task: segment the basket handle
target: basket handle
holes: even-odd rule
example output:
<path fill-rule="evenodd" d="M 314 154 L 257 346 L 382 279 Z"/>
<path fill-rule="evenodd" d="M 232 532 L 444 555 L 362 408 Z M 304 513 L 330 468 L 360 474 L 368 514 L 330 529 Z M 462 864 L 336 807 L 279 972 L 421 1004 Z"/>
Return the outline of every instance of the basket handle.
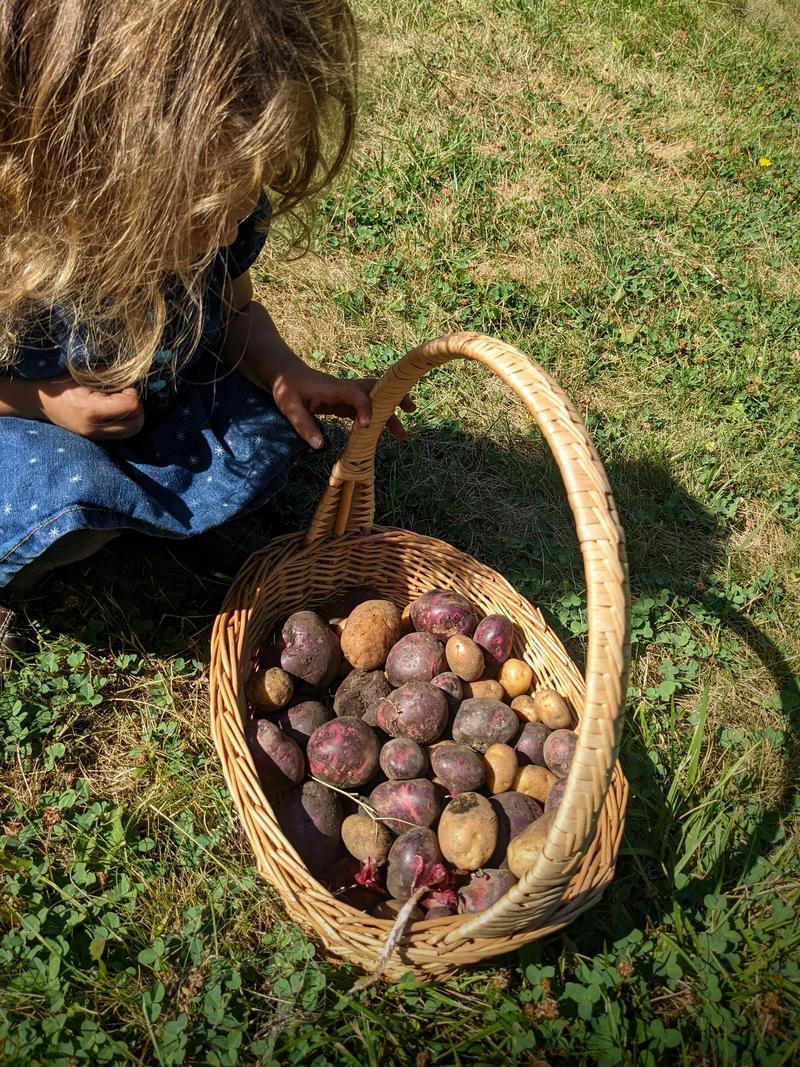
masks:
<path fill-rule="evenodd" d="M 616 761 L 621 732 L 629 647 L 629 598 L 624 539 L 606 473 L 583 424 L 567 396 L 543 369 L 507 343 L 471 332 L 439 337 L 412 350 L 388 370 L 372 391 L 373 416 L 369 428 L 354 426 L 343 454 L 334 467 L 305 539 L 307 544 L 372 530 L 375 510 L 374 479 L 375 450 L 382 431 L 401 400 L 428 371 L 458 357 L 480 361 L 501 378 L 523 401 L 540 429 L 559 467 L 575 522 L 586 574 L 589 630 L 586 664 L 586 695 L 580 723 L 579 740 L 566 790 L 541 856 L 511 894 L 525 904 L 525 913 L 534 926 L 559 905 L 582 854 L 591 841 Z M 446 938 L 494 936 L 502 929 L 502 916 L 494 908 L 459 926 Z"/>

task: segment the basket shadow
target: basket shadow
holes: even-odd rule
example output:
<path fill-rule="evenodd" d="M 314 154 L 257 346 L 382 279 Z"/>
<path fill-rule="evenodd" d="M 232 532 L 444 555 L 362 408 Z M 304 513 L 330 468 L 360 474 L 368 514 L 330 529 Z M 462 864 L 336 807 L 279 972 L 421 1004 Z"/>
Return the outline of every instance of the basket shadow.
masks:
<path fill-rule="evenodd" d="M 645 459 L 632 462 L 611 458 L 607 467 L 627 541 L 633 602 L 665 589 L 670 598 L 687 598 L 747 645 L 768 671 L 783 707 L 789 750 L 775 804 L 763 811 L 740 839 L 678 892 L 673 885 L 680 841 L 681 803 L 667 807 L 664 774 L 657 773 L 643 735 L 630 724 L 624 735 L 621 758 L 631 786 L 626 833 L 616 878 L 600 903 L 571 924 L 564 939 L 586 953 L 622 936 L 662 913 L 664 901 L 677 895 L 688 902 L 739 884 L 767 846 L 777 824 L 790 805 L 794 784 L 792 769 L 800 755 L 800 687 L 779 647 L 727 598 L 708 591 L 708 579 L 725 558 L 726 523 L 678 485 L 664 465 Z M 507 442 L 469 435 L 454 424 L 421 431 L 405 444 L 388 442 L 379 449 L 376 473 L 378 522 L 440 538 L 498 570 L 524 595 L 539 607 L 582 671 L 586 630 L 583 566 L 561 480 L 549 450 L 538 438 L 509 433 Z M 162 543 L 135 539 L 110 546 L 101 556 L 76 567 L 52 586 L 60 608 L 48 610 L 51 631 L 75 633 L 90 646 L 157 656 L 185 654 L 206 662 L 210 627 L 226 590 L 226 582 L 198 575 Z M 276 503 L 287 529 L 304 528 L 327 479 L 323 463 L 306 462 Z M 330 463 L 344 435 L 334 428 Z M 536 945 L 523 950 L 528 954 L 543 951 Z M 655 824 L 663 840 L 653 842 Z"/>

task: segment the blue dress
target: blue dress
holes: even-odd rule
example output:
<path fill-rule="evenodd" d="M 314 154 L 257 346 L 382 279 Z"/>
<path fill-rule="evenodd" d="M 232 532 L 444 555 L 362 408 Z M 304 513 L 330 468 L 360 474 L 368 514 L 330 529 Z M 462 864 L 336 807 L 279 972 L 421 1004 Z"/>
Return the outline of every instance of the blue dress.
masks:
<path fill-rule="evenodd" d="M 256 259 L 266 239 L 261 226 L 269 214 L 269 203 L 263 195 L 254 213 L 241 223 L 234 244 L 218 252 L 210 269 L 201 342 L 175 379 L 168 333 L 143 390 L 144 426 L 136 436 L 120 442 L 94 442 L 48 423 L 1 416 L 0 420 L 0 589 L 63 535 L 76 530 L 129 530 L 175 538 L 194 536 L 269 501 L 285 485 L 292 463 L 308 449 L 270 397 L 221 362 L 213 352 L 223 324 L 223 288 L 226 280 L 244 273 Z M 40 379 L 65 375 L 67 346 L 81 344 L 80 333 L 54 315 L 27 339 L 11 374 Z"/>

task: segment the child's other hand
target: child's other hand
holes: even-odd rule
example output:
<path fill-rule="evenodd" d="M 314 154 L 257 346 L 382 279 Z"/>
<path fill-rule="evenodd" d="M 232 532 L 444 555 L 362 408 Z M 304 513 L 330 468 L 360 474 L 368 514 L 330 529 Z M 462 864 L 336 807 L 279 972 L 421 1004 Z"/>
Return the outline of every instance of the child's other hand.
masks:
<path fill-rule="evenodd" d="M 38 381 L 38 396 L 42 417 L 48 421 L 78 435 L 97 441 L 127 439 L 138 433 L 144 423 L 144 412 L 138 392 L 132 387 L 113 393 L 96 392 L 78 384 L 70 378 Z"/>
<path fill-rule="evenodd" d="M 290 421 L 299 435 L 314 448 L 321 448 L 323 441 L 312 415 L 332 415 L 355 419 L 361 427 L 367 428 L 371 422 L 372 410 L 369 394 L 375 383 L 375 379 L 346 380 L 318 371 L 298 361 L 298 364 L 275 375 L 270 384 L 274 399 L 279 409 Z M 405 439 L 406 433 L 398 417 L 394 414 L 387 422 L 388 431 L 398 440 Z M 399 406 L 403 411 L 412 412 L 416 407 L 409 397 L 404 397 Z"/>

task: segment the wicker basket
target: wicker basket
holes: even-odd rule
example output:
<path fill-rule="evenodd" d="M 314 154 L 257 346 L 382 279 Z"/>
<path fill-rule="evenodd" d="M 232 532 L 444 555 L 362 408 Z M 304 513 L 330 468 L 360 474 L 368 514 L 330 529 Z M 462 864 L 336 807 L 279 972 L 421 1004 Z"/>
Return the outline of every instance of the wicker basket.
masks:
<path fill-rule="evenodd" d="M 461 966 L 507 952 L 562 928 L 597 901 L 613 876 L 623 825 L 628 785 L 617 762 L 628 652 L 629 610 L 623 537 L 606 475 L 585 430 L 569 401 L 548 375 L 517 350 L 486 336 L 459 334 L 432 341 L 410 352 L 386 374 L 373 391 L 373 421 L 369 429 L 354 428 L 307 533 L 284 536 L 251 557 L 237 578 L 213 629 L 211 665 L 211 721 L 222 767 L 263 876 L 280 892 L 287 911 L 328 952 L 369 973 L 374 967 L 392 925 L 342 903 L 313 878 L 284 835 L 261 788 L 242 733 L 247 712 L 244 690 L 258 645 L 282 619 L 295 610 L 318 605 L 348 586 L 370 585 L 401 606 L 432 587 L 450 586 L 470 598 L 483 613 L 501 612 L 515 619 L 519 633 L 514 654 L 529 662 L 539 683 L 559 690 L 579 717 L 579 740 L 564 798 L 539 861 L 506 896 L 485 913 L 412 923 L 390 961 L 384 976 L 393 981 L 410 971 L 429 978 L 444 978 Z M 403 530 L 374 526 L 374 452 L 383 426 L 402 398 L 428 370 L 460 357 L 478 360 L 499 375 L 525 403 L 546 439 L 560 468 L 576 523 L 587 579 L 589 629 L 586 682 L 538 611 L 494 571 L 443 542 Z"/>

